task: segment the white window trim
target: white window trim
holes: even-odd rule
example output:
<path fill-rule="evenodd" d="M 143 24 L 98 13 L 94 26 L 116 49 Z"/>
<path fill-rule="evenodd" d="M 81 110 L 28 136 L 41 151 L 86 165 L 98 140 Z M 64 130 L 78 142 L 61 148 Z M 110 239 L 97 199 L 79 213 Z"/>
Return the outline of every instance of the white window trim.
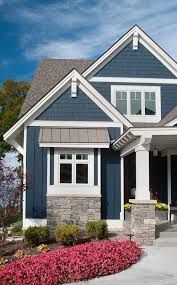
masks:
<path fill-rule="evenodd" d="M 161 87 L 159 86 L 147 86 L 127 85 L 111 85 L 111 102 L 115 107 L 116 105 L 116 91 L 123 91 L 128 92 L 127 95 L 127 111 L 128 115 L 123 115 L 132 122 L 142 122 L 155 123 L 160 121 L 161 119 Z M 131 115 L 130 112 L 130 98 L 129 96 L 130 92 L 135 92 L 133 91 L 142 92 L 143 96 L 142 101 L 141 99 L 141 104 L 142 112 L 145 108 L 145 103 L 144 92 L 155 92 L 156 100 L 156 115 L 144 115 L 146 114 L 138 115 Z"/>
<path fill-rule="evenodd" d="M 48 196 L 53 195 L 59 196 L 66 195 L 70 195 L 77 196 L 75 195 L 83 196 L 87 195 L 96 196 L 100 196 L 101 194 L 101 185 L 100 181 L 101 173 L 101 167 L 100 150 L 98 153 L 98 185 L 94 185 L 94 149 L 69 149 L 63 149 L 55 148 L 54 151 L 54 185 L 50 185 L 50 154 L 48 151 L 48 176 L 47 183 L 48 181 L 47 194 Z M 62 183 L 60 184 L 58 183 L 59 179 L 59 153 L 84 153 L 89 155 L 88 172 L 88 184 L 79 184 L 67 183 L 69 184 Z M 63 160 L 64 163 L 67 160 Z M 84 162 L 87 163 L 87 160 Z M 69 164 L 69 159 L 68 162 Z M 79 159 L 78 162 L 79 164 Z"/>

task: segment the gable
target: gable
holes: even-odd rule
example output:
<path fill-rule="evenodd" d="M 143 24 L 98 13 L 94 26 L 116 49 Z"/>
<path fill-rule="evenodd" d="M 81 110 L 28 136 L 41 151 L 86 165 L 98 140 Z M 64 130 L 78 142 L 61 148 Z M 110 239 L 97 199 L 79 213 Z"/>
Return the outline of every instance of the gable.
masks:
<path fill-rule="evenodd" d="M 133 42 L 131 41 L 116 55 L 93 76 L 102 77 L 128 77 L 151 78 L 176 78 L 174 74 L 157 59 L 144 45 L 139 42 L 138 49 L 133 51 Z"/>
<path fill-rule="evenodd" d="M 71 97 L 71 88 L 69 88 L 60 96 L 49 106 L 36 118 L 36 120 L 65 121 L 112 121 L 110 117 L 97 106 L 80 88 L 77 88 L 77 97 Z"/>

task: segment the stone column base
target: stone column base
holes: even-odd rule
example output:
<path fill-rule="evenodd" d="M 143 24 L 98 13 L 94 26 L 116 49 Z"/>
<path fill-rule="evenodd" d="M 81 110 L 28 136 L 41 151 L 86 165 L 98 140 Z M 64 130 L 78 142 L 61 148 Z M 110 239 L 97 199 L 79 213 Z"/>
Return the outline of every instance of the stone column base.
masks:
<path fill-rule="evenodd" d="M 155 226 L 156 222 L 155 218 L 155 205 L 157 201 L 155 200 L 138 200 L 130 199 L 129 202 L 132 203 L 131 216 L 131 232 L 133 235 L 132 240 L 139 242 L 142 245 L 153 245 L 153 241 L 155 240 Z"/>
<path fill-rule="evenodd" d="M 101 197 L 96 196 L 79 196 L 73 195 L 65 196 L 67 195 L 63 196 L 47 196 L 47 224 L 51 227 L 55 227 L 59 224 L 76 224 L 82 227 L 89 221 L 94 220 L 100 220 L 101 218 Z"/>

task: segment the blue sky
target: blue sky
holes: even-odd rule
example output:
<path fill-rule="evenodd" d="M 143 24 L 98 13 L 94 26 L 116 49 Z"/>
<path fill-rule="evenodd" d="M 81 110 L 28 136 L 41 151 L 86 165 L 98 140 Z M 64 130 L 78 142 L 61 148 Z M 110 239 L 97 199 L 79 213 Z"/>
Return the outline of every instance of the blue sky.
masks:
<path fill-rule="evenodd" d="M 147 0 L 65 0 L 61 1 L 33 0 L 0 0 L 0 33 L 1 37 L 0 46 L 0 82 L 10 78 L 20 80 L 31 80 L 32 76 L 39 61 L 44 58 L 96 58 L 133 25 L 137 24 L 147 32 L 152 37 L 172 56 L 177 60 L 177 0 Z"/>

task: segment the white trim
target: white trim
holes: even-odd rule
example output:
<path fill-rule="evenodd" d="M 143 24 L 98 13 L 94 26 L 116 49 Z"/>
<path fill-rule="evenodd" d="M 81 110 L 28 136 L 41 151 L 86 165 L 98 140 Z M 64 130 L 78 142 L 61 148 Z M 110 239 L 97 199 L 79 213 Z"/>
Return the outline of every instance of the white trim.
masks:
<path fill-rule="evenodd" d="M 8 143 L 14 147 L 20 154 L 22 154 L 23 157 L 24 155 L 24 149 L 17 143 L 18 142 L 13 139 L 10 140 L 8 140 Z"/>
<path fill-rule="evenodd" d="M 47 151 L 47 189 L 49 187 L 50 183 L 50 148 L 48 148 Z"/>
<path fill-rule="evenodd" d="M 26 187 L 26 161 L 27 145 L 27 127 L 24 127 L 24 148 L 23 163 L 23 183 L 25 186 Z M 23 193 L 23 227 L 25 227 L 26 213 L 26 193 L 27 189 L 25 189 L 25 191 Z"/>
<path fill-rule="evenodd" d="M 87 94 L 89 98 L 95 102 L 99 108 L 103 110 L 106 114 L 108 116 L 115 122 L 120 122 L 120 121 L 128 127 L 132 127 L 132 124 L 119 112 L 96 90 L 93 86 L 75 70 L 73 70 L 61 81 L 50 91 L 37 103 L 16 123 L 3 135 L 5 141 L 25 123 L 27 122 L 27 120 L 31 119 L 31 121 L 35 119 L 35 117 L 39 115 L 39 113 L 43 110 L 57 98 L 62 95 L 63 91 L 68 87 L 71 80 L 74 75 L 80 83 L 78 83 L 78 86 Z"/>
<path fill-rule="evenodd" d="M 88 144 L 90 143 L 83 144 L 85 143 L 39 143 L 39 146 L 42 147 L 46 147 L 63 148 L 109 148 L 110 144 L 108 143 L 94 143 Z"/>
<path fill-rule="evenodd" d="M 161 119 L 161 87 L 159 86 L 151 86 L 123 85 L 111 85 L 111 102 L 116 108 L 116 91 L 125 91 L 127 94 L 127 115 L 123 115 L 129 120 L 132 122 L 151 122 L 156 123 L 160 121 Z M 130 91 L 135 92 L 137 92 L 135 91 L 141 92 L 141 108 L 142 114 L 140 115 L 133 115 L 131 114 L 131 110 L 130 103 L 131 105 L 130 98 Z M 145 112 L 145 92 L 155 92 L 156 113 L 155 115 L 146 115 Z"/>
<path fill-rule="evenodd" d="M 167 183 L 168 187 L 167 185 L 168 193 L 168 205 L 172 204 L 171 203 L 171 156 L 169 153 L 167 156 Z"/>
<path fill-rule="evenodd" d="M 104 220 L 107 224 L 108 225 L 108 229 L 110 230 L 113 229 L 111 230 L 122 229 L 123 227 L 123 221 L 119 219 L 114 219 L 116 220 L 110 219 L 106 219 L 108 220 Z"/>
<path fill-rule="evenodd" d="M 177 124 L 177 118 L 176 118 L 172 120 L 165 125 L 166 126 L 173 126 Z"/>
<path fill-rule="evenodd" d="M 67 152 L 73 154 L 79 153 L 83 153 L 88 154 L 88 160 L 79 160 L 76 162 L 85 164 L 84 163 L 88 164 L 88 184 L 76 184 L 75 181 L 75 168 L 73 168 L 73 162 L 75 166 L 76 160 L 72 156 L 72 160 L 60 160 L 60 162 L 67 163 L 72 163 L 72 172 L 73 176 L 72 179 L 72 183 L 67 184 L 61 183 L 61 184 L 57 181 L 59 181 L 59 153 L 66 153 L 66 149 L 59 150 L 59 149 L 54 151 L 54 185 L 50 185 L 50 180 L 47 187 L 47 196 L 65 196 L 69 195 L 78 196 L 84 195 L 85 196 L 92 195 L 90 196 L 100 197 L 101 195 L 101 167 L 100 162 L 101 164 L 100 155 L 100 150 L 98 150 L 98 186 L 94 186 L 94 151 L 90 149 L 85 150 L 83 151 L 76 149 L 71 149 L 71 150 Z M 48 161 L 48 165 L 50 163 L 49 159 Z"/>
<path fill-rule="evenodd" d="M 93 82 L 97 82 L 116 83 L 130 83 L 149 84 L 177 84 L 177 79 L 158 78 L 144 78 L 126 77 L 95 77 L 97 76 L 93 77 L 88 81 Z"/>
<path fill-rule="evenodd" d="M 80 128 L 84 127 L 89 128 L 94 128 L 113 127 L 120 128 L 122 127 L 122 123 L 118 122 L 110 122 L 102 121 L 104 122 L 92 121 L 54 121 L 40 120 L 36 120 L 27 125 L 32 126 L 38 126 L 55 127 L 75 127 Z"/>
<path fill-rule="evenodd" d="M 51 197 L 49 196 L 54 197 L 89 197 L 87 198 L 91 197 L 89 198 L 94 197 L 92 198 L 97 197 L 101 197 L 101 195 L 99 194 L 82 194 L 84 193 L 80 194 L 72 194 L 74 193 L 70 194 L 65 194 L 67 193 L 63 194 L 58 193 L 56 194 L 47 194 L 47 197 Z"/>
<path fill-rule="evenodd" d="M 136 25 L 131 29 L 110 48 L 99 58 L 85 71 L 84 70 L 83 75 L 84 77 L 93 76 L 100 69 L 114 56 L 119 52 L 120 52 L 121 48 L 126 45 L 128 41 L 132 40 L 133 36 L 134 33 L 137 32 L 139 36 L 139 42 L 141 43 L 159 60 L 176 76 L 177 76 L 177 65 L 175 61 L 167 54 L 148 36 Z"/>
<path fill-rule="evenodd" d="M 66 195 L 70 196 L 73 195 L 74 197 L 84 195 L 90 195 L 94 197 L 100 197 L 101 195 L 100 187 L 98 186 L 93 186 L 95 185 L 90 186 L 86 185 L 86 186 L 73 185 L 73 184 L 70 186 L 62 186 L 62 183 L 60 186 L 50 185 L 48 187 L 48 191 L 47 196 L 68 196 Z"/>
<path fill-rule="evenodd" d="M 138 41 L 139 39 L 138 32 L 134 32 L 133 37 L 133 50 L 138 50 Z"/>
<path fill-rule="evenodd" d="M 98 158 L 97 156 L 98 162 L 98 185 L 100 188 L 101 190 L 101 150 L 99 147 L 98 152 Z"/>
<path fill-rule="evenodd" d="M 26 218 L 28 219 L 24 219 L 23 224 L 23 230 L 25 230 L 30 227 L 36 226 L 40 227 L 38 226 L 46 226 L 47 224 L 47 219 L 32 219 Z"/>
<path fill-rule="evenodd" d="M 76 77 L 73 77 L 71 83 L 71 97 L 77 97 L 77 81 Z"/>
<path fill-rule="evenodd" d="M 120 220 L 122 220 L 123 222 L 124 218 L 124 159 L 125 158 L 121 157 L 121 207 Z"/>

